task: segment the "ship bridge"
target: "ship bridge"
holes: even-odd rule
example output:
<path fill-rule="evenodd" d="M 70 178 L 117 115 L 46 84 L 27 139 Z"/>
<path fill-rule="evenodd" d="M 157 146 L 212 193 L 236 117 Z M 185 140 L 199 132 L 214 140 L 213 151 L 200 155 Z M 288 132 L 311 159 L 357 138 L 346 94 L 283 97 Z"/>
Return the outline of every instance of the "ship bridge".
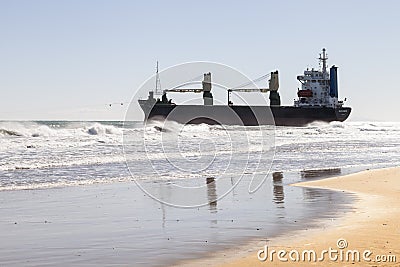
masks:
<path fill-rule="evenodd" d="M 338 101 L 338 92 L 337 71 L 337 67 L 333 65 L 328 74 L 327 67 L 327 58 L 326 49 L 323 49 L 320 55 L 319 59 L 322 66 L 321 70 L 310 69 L 305 70 L 303 75 L 297 76 L 297 80 L 301 83 L 301 90 L 298 90 L 298 100 L 293 101 L 295 106 L 301 106 L 305 107 L 310 106 L 335 107 L 339 107 L 343 105 L 343 101 Z"/>

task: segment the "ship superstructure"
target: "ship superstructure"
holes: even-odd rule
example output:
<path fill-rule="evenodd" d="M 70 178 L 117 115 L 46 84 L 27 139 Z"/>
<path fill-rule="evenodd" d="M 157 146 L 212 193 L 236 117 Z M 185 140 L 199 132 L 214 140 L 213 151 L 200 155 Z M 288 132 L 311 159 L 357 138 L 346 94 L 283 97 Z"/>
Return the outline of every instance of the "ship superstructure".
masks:
<path fill-rule="evenodd" d="M 294 101 L 294 106 L 300 107 L 313 106 L 317 106 L 330 107 L 334 108 L 343 106 L 343 101 L 338 101 L 338 90 L 337 67 L 332 65 L 328 74 L 327 67 L 327 60 L 326 49 L 323 49 L 320 55 L 319 59 L 322 66 L 321 70 L 308 69 L 304 71 L 304 75 L 297 76 L 297 80 L 301 83 L 301 90 L 299 90 L 297 94 L 299 99 Z"/>

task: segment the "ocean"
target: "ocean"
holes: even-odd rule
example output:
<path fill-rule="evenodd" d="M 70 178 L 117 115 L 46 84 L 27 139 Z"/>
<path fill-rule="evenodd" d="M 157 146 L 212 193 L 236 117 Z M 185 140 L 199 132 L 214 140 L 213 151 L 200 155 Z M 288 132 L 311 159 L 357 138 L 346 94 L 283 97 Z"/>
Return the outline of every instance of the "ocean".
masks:
<path fill-rule="evenodd" d="M 184 260 L 203 257 L 213 252 L 230 248 L 234 244 L 255 240 L 265 241 L 280 234 L 301 229 L 308 229 L 320 224 L 322 218 L 334 222 L 344 213 L 352 211 L 351 204 L 356 198 L 351 194 L 325 190 L 290 187 L 290 183 L 341 175 L 367 169 L 398 166 L 400 159 L 400 123 L 374 122 L 315 123 L 304 127 L 255 127 L 164 124 L 158 123 L 145 125 L 141 122 L 2 121 L 0 128 L 0 239 L 8 241 L 0 243 L 0 265 L 44 266 L 60 263 L 72 266 L 81 266 L 83 262 L 95 265 L 163 266 Z"/>

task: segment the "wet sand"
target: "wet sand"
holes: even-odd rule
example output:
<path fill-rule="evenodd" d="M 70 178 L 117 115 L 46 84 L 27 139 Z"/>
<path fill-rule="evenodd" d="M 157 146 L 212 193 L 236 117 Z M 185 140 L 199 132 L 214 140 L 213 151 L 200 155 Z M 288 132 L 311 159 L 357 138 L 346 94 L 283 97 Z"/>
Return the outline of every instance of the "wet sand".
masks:
<path fill-rule="evenodd" d="M 110 266 L 168 266 L 180 261 L 206 258 L 212 251 L 222 251 L 251 240 L 265 240 L 280 233 L 307 228 L 313 228 L 320 218 L 337 218 L 337 210 L 348 210 L 354 200 L 349 194 L 310 188 L 293 187 L 288 184 L 308 179 L 297 173 L 275 173 L 264 183 L 262 188 L 254 194 L 248 194 L 249 181 L 243 180 L 225 197 L 215 202 L 215 196 L 221 195 L 229 185 L 235 182 L 234 178 L 218 180 L 217 184 L 211 183 L 203 187 L 203 192 L 199 197 L 210 200 L 209 205 L 193 209 L 184 209 L 163 205 L 142 192 L 134 182 L 127 182 L 35 190 L 0 191 L 0 266 L 82 266 L 87 265 Z M 147 186 L 154 189 L 162 188 L 163 183 L 150 181 Z M 166 196 L 171 195 L 167 185 L 161 192 Z"/>
<path fill-rule="evenodd" d="M 5 191 L 0 193 L 0 238 L 5 241 L 0 244 L 0 266 L 52 266 L 59 265 L 78 266 L 87 265 L 114 266 L 168 266 L 183 261 L 190 266 L 261 266 L 276 265 L 276 261 L 258 262 L 256 252 L 266 244 L 272 249 L 312 249 L 317 250 L 336 248 L 337 238 L 345 238 L 349 244 L 349 249 L 370 249 L 376 254 L 400 254 L 397 243 L 399 236 L 398 217 L 400 213 L 396 198 L 400 191 L 400 169 L 375 170 L 342 177 L 309 182 L 322 174 L 320 169 L 316 176 L 314 171 L 289 174 L 274 173 L 256 194 L 248 195 L 248 182 L 242 181 L 226 198 L 197 209 L 181 209 L 163 205 L 147 196 L 133 183 L 118 183 L 40 190 Z M 203 197 L 211 199 L 224 189 L 224 184 L 218 183 L 204 188 Z M 301 266 L 327 266 L 330 262 L 318 263 L 295 263 Z M 337 175 L 344 172 L 335 169 L 323 172 L 328 175 Z M 381 264 L 368 264 L 361 262 L 358 266 L 386 266 Z M 288 185 L 298 181 L 308 181 L 295 186 Z M 160 184 L 152 183 L 156 188 Z M 295 265 L 291 262 L 285 265 Z"/>
<path fill-rule="evenodd" d="M 398 200 L 400 195 L 400 168 L 387 168 L 389 169 L 369 170 L 344 176 L 294 184 L 297 187 L 319 188 L 354 193 L 357 197 L 353 212 L 349 212 L 339 220 L 331 221 L 321 221 L 321 227 L 291 232 L 268 241 L 254 243 L 236 247 L 223 253 L 212 255 L 206 260 L 184 264 L 190 266 L 201 266 L 205 265 L 216 266 L 319 266 L 400 266 L 400 204 Z M 269 257 L 264 261 L 260 261 L 257 257 L 257 252 L 267 244 L 270 256 L 271 250 L 286 250 L 287 254 L 281 258 L 288 259 L 287 263 L 280 261 L 275 253 L 273 261 Z M 288 253 L 294 249 L 301 254 L 305 250 L 314 250 L 317 254 L 317 260 L 312 262 L 300 260 L 296 262 L 289 258 Z M 332 261 L 326 253 L 323 260 L 319 260 L 322 251 L 330 248 L 339 252 L 332 254 Z M 347 254 L 349 250 L 356 250 L 360 252 L 360 261 L 354 256 Z M 292 258 L 296 260 L 296 254 L 292 253 Z M 393 254 L 396 258 L 397 263 L 389 262 L 394 261 Z M 347 244 L 346 248 L 338 248 Z M 343 241 L 339 244 L 337 243 L 339 239 Z M 344 255 L 341 261 L 340 254 Z M 366 253 L 364 258 L 362 253 Z M 264 253 L 259 255 L 263 257 Z"/>

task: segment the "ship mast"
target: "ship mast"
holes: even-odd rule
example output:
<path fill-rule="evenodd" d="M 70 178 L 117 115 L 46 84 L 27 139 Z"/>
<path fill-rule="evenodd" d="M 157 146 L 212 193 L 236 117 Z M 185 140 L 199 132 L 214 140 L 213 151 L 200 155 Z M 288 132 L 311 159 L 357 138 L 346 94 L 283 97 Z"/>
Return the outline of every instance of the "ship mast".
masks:
<path fill-rule="evenodd" d="M 324 47 L 322 50 L 322 57 L 320 53 L 320 55 L 319 60 L 322 61 L 322 71 L 325 75 L 326 71 L 327 65 L 326 63 L 328 58 L 327 59 L 326 50 Z"/>
<path fill-rule="evenodd" d="M 156 71 L 156 77 L 155 90 L 155 94 L 157 95 L 161 95 L 162 93 L 160 80 L 159 73 L 159 65 L 157 60 Z"/>

